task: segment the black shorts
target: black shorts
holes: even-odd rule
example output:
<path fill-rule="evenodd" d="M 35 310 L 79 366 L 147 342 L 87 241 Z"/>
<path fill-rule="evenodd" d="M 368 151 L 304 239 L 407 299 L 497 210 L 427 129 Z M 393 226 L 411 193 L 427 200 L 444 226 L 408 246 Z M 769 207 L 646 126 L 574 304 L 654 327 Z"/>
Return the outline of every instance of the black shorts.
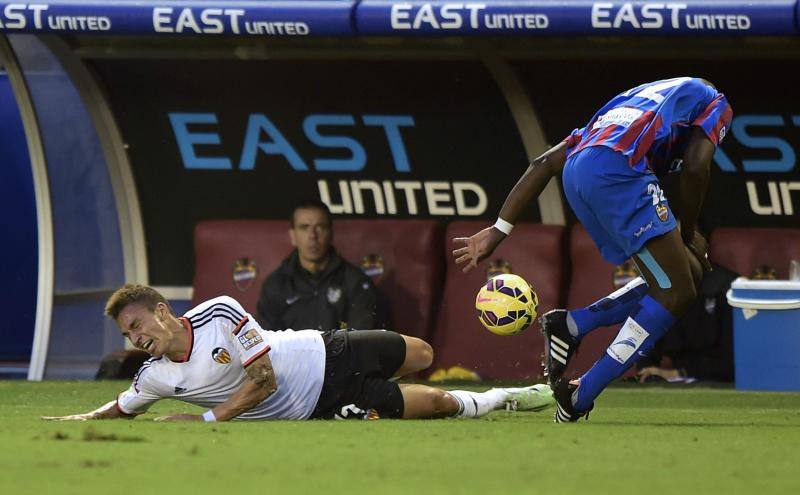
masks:
<path fill-rule="evenodd" d="M 405 361 L 406 351 L 405 340 L 397 333 L 380 330 L 337 330 L 322 334 L 326 345 L 326 359 L 325 376 L 320 397 L 311 418 L 330 419 L 344 407 L 353 404 L 364 410 L 375 409 L 380 417 L 402 418 L 404 406 L 402 394 L 397 383 L 388 380 L 395 375 Z"/>

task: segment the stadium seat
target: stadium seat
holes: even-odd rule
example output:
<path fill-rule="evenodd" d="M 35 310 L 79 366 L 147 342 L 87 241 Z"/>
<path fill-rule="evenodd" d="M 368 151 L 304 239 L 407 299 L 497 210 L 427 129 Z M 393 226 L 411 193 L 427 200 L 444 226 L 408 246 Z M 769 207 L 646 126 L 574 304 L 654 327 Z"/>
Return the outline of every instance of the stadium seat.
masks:
<path fill-rule="evenodd" d="M 571 228 L 569 246 L 571 269 L 569 289 L 567 294 L 566 307 L 572 309 L 584 307 L 611 293 L 614 289 L 613 274 L 615 266 L 602 258 L 595 244 L 582 225 L 577 224 Z M 578 352 L 574 355 L 566 372 L 566 376 L 579 376 L 589 369 L 605 350 L 619 331 L 619 325 L 614 326 L 598 328 L 584 338 L 581 342 Z M 635 369 L 631 368 L 625 376 L 635 375 Z"/>
<path fill-rule="evenodd" d="M 516 226 L 511 237 L 500 245 L 491 258 L 466 275 L 454 264 L 451 252 L 454 247 L 451 238 L 471 235 L 487 225 L 481 221 L 457 221 L 448 225 L 445 238 L 447 266 L 443 299 L 436 328 L 433 334 L 432 342 L 436 356 L 431 370 L 460 366 L 476 372 L 483 379 L 528 379 L 542 377 L 541 361 L 543 350 L 543 340 L 536 322 L 520 336 L 501 337 L 493 335 L 480 325 L 475 308 L 476 293 L 487 280 L 487 270 L 491 263 L 500 260 L 510 263 L 510 271 L 523 277 L 533 286 L 538 295 L 540 313 L 559 306 L 564 286 L 564 227 L 521 223 Z"/>
<path fill-rule="evenodd" d="M 751 277 L 758 266 L 765 265 L 774 268 L 778 279 L 788 279 L 790 260 L 800 261 L 800 229 L 758 228 L 717 228 L 711 234 L 709 244 L 709 255 L 711 260 L 745 277 Z"/>
<path fill-rule="evenodd" d="M 389 321 L 389 329 L 428 340 L 433 325 L 443 279 L 444 261 L 442 257 L 442 227 L 436 220 L 376 220 L 346 219 L 334 221 L 334 245 L 341 256 L 362 269 L 371 276 L 379 291 L 379 303 L 383 298 L 383 304 L 379 304 L 380 320 Z"/>
<path fill-rule="evenodd" d="M 205 300 L 222 295 L 228 295 L 238 300 L 248 312 L 254 313 L 263 281 L 292 250 L 288 234 L 289 224 L 287 220 L 211 220 L 198 222 L 194 232 L 195 268 L 192 305 L 196 305 Z"/>
<path fill-rule="evenodd" d="M 442 241 L 440 225 L 434 220 L 335 220 L 333 245 L 342 257 L 371 274 L 388 309 L 390 328 L 409 335 L 427 338 L 433 323 L 443 276 Z M 264 280 L 292 250 L 287 232 L 290 224 L 284 220 L 215 220 L 199 222 L 195 230 L 195 272 L 193 304 L 224 294 L 234 297 L 251 313 L 255 311 L 261 287 Z"/>

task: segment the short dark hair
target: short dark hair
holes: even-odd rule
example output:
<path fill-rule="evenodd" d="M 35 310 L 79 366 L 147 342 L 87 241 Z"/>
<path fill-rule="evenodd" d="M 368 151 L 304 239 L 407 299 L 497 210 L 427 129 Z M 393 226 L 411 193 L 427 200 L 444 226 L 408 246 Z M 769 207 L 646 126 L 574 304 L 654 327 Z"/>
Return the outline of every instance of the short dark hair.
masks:
<path fill-rule="evenodd" d="M 333 218 L 329 208 L 324 202 L 316 199 L 304 199 L 296 203 L 291 215 L 290 224 L 294 228 L 294 218 L 297 211 L 301 209 L 316 209 L 322 211 L 326 216 L 329 226 L 332 226 Z"/>
<path fill-rule="evenodd" d="M 125 284 L 124 286 L 116 290 L 108 299 L 105 306 L 105 314 L 115 320 L 117 319 L 121 311 L 130 304 L 140 304 L 147 308 L 149 311 L 154 312 L 158 303 L 164 303 L 172 314 L 174 313 L 166 298 L 154 289 L 148 286 L 137 284 Z"/>

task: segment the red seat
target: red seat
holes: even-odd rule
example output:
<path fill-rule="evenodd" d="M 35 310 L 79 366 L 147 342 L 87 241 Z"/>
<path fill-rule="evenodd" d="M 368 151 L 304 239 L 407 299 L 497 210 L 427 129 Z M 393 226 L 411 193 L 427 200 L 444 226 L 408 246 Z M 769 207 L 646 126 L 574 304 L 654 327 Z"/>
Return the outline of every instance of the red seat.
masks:
<path fill-rule="evenodd" d="M 442 255 L 442 227 L 436 220 L 372 220 L 350 219 L 334 221 L 334 245 L 341 256 L 371 275 L 378 289 L 387 302 L 390 316 L 390 329 L 408 335 L 428 339 L 433 323 L 441 289 L 444 266 Z"/>
<path fill-rule="evenodd" d="M 571 229 L 569 250 L 571 265 L 571 276 L 567 300 L 567 309 L 576 309 L 585 307 L 609 294 L 615 290 L 613 282 L 613 273 L 615 266 L 602 258 L 595 244 L 582 225 L 577 224 Z M 581 375 L 591 367 L 598 358 L 600 358 L 619 331 L 620 325 L 596 329 L 583 338 L 577 353 L 573 355 L 565 376 L 576 377 Z M 626 372 L 626 377 L 635 373 L 635 368 Z"/>
<path fill-rule="evenodd" d="M 228 295 L 238 300 L 249 313 L 254 314 L 263 281 L 292 250 L 288 234 L 289 224 L 288 220 L 210 220 L 197 223 L 194 234 L 195 260 L 195 269 L 192 304 L 197 304 L 208 299 L 222 295 Z"/>
<path fill-rule="evenodd" d="M 392 317 L 391 329 L 414 336 L 428 338 L 434 319 L 435 308 L 441 289 L 443 270 L 441 228 L 435 220 L 334 220 L 334 245 L 341 256 L 359 267 L 365 256 L 378 255 L 382 261 L 381 276 L 373 277 L 382 295 L 386 297 Z M 263 281 L 292 250 L 288 234 L 289 224 L 287 220 L 217 220 L 199 222 L 195 230 L 195 272 L 193 304 L 224 294 L 230 295 L 240 301 L 248 312 L 254 313 Z"/>
<path fill-rule="evenodd" d="M 759 265 L 766 265 L 776 269 L 777 279 L 788 279 L 790 260 L 800 260 L 800 229 L 758 228 L 716 228 L 710 236 L 709 256 L 715 262 L 743 276 L 748 277 L 752 276 Z"/>
<path fill-rule="evenodd" d="M 481 221 L 458 221 L 449 224 L 446 232 L 445 255 L 448 261 L 443 300 L 432 342 L 436 357 L 431 370 L 459 365 L 474 371 L 483 379 L 527 379 L 540 377 L 542 373 L 541 358 L 543 351 L 543 339 L 535 323 L 520 336 L 501 337 L 491 334 L 479 323 L 474 305 L 476 293 L 486 280 L 489 261 L 499 259 L 509 262 L 511 271 L 525 278 L 539 295 L 539 314 L 560 305 L 563 289 L 564 227 L 521 223 L 516 226 L 512 235 L 500 245 L 492 257 L 466 275 L 452 262 L 453 238 L 471 235 L 487 225 Z"/>

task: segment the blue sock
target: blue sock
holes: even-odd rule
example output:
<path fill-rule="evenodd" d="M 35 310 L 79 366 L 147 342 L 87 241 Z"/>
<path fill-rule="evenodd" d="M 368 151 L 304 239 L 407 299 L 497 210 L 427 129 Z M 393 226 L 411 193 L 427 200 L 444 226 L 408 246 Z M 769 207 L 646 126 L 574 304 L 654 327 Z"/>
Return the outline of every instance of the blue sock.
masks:
<path fill-rule="evenodd" d="M 580 339 L 596 328 L 622 323 L 631 313 L 648 290 L 648 285 L 642 277 L 637 277 L 623 287 L 603 298 L 584 308 L 568 312 L 576 324 L 577 335 L 572 335 Z"/>
<path fill-rule="evenodd" d="M 649 295 L 645 295 L 639 302 L 631 315 L 625 322 L 614 340 L 605 353 L 580 379 L 580 385 L 573 396 L 573 400 L 576 411 L 585 411 L 591 406 L 595 399 L 610 382 L 620 376 L 636 362 L 639 358 L 646 355 L 660 338 L 672 327 L 676 320 L 669 311 Z"/>

